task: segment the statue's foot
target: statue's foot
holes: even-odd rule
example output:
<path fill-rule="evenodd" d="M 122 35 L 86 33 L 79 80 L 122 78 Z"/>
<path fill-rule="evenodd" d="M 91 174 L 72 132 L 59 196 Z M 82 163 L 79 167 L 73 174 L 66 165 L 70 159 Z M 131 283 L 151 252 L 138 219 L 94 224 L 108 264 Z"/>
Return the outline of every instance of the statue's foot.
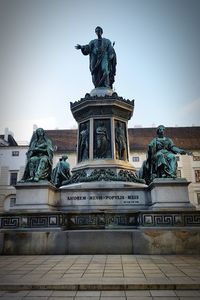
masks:
<path fill-rule="evenodd" d="M 32 177 L 28 178 L 27 180 L 24 181 L 29 182 L 30 182 L 34 181 L 34 177 Z"/>
<path fill-rule="evenodd" d="M 167 178 L 168 176 L 166 174 L 162 174 L 162 178 Z"/>
<path fill-rule="evenodd" d="M 176 175 L 170 174 L 164 174 L 163 173 L 162 178 L 171 178 L 175 179 L 176 177 Z"/>
<path fill-rule="evenodd" d="M 34 181 L 37 182 L 39 181 L 39 178 L 38 177 L 34 177 Z"/>

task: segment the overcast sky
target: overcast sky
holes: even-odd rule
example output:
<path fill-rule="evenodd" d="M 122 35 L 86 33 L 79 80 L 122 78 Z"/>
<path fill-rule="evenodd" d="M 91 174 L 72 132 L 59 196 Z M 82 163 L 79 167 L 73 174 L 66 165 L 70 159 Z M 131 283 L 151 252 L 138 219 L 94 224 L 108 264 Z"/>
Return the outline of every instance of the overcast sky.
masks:
<path fill-rule="evenodd" d="M 70 110 L 70 103 L 78 100 L 93 89 L 89 66 L 89 58 L 73 47 L 78 43 L 84 45 L 96 37 L 94 31 L 97 24 L 105 30 L 103 36 L 115 42 L 115 48 L 117 55 L 117 74 L 115 80 L 114 87 L 118 95 L 130 100 L 135 99 L 135 109 L 133 117 L 129 122 L 129 128 L 140 124 L 144 127 L 162 124 L 166 126 L 185 126 L 200 125 L 200 0 L 85 0 L 0 0 L 0 134 L 6 126 L 13 132 L 16 140 L 30 140 L 34 124 L 45 129 L 63 129 L 77 127 Z"/>

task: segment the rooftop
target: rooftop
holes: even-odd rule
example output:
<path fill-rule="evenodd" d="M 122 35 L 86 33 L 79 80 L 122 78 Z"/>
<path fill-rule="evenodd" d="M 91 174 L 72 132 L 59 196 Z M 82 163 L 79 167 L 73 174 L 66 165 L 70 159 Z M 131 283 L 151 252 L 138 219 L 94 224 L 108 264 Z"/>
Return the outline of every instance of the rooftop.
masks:
<path fill-rule="evenodd" d="M 182 148 L 189 150 L 200 150 L 200 126 L 196 127 L 166 127 L 165 135 L 172 139 L 175 145 Z M 56 151 L 60 152 L 65 151 L 71 152 L 76 151 L 77 139 L 77 129 L 65 129 L 61 130 L 58 129 L 54 130 L 47 130 L 45 131 L 48 137 L 52 140 L 54 147 L 56 147 Z M 129 128 L 128 130 L 130 151 L 134 151 L 138 150 L 142 151 L 146 150 L 149 143 L 156 135 L 156 128 Z"/>
<path fill-rule="evenodd" d="M 0 146 L 18 146 L 18 144 L 15 140 L 13 136 L 10 134 L 9 133 L 6 139 L 5 136 L 6 135 L 0 135 Z"/>

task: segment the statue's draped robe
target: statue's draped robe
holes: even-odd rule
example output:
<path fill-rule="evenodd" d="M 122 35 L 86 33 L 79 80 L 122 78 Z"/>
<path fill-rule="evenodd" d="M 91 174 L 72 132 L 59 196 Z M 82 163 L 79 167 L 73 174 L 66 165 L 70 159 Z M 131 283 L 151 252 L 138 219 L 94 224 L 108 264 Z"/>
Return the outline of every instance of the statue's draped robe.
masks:
<path fill-rule="evenodd" d="M 98 126 L 96 130 L 96 154 L 98 158 L 106 158 L 107 154 L 108 146 L 108 142 L 109 140 L 106 127 L 102 126 Z"/>
<path fill-rule="evenodd" d="M 103 38 L 101 39 L 95 39 L 91 41 L 88 45 L 82 46 L 81 50 L 84 55 L 89 55 L 90 57 L 90 69 L 92 77 L 92 80 L 95 87 L 108 87 L 112 88 L 112 86 L 114 82 L 114 78 L 116 71 L 116 63 L 117 63 L 115 50 L 114 49 L 109 39 Z"/>
<path fill-rule="evenodd" d="M 156 177 L 176 177 L 177 165 L 177 161 L 175 156 L 176 150 L 175 152 L 175 147 L 171 139 L 166 137 L 160 138 L 159 139 L 158 137 L 153 139 L 149 145 L 148 156 L 148 160 L 149 160 L 151 164 L 152 172 L 155 173 Z"/>
<path fill-rule="evenodd" d="M 84 129 L 80 131 L 79 148 L 79 161 L 85 160 L 89 158 L 89 135 L 88 128 L 87 128 L 85 129 Z"/>
<path fill-rule="evenodd" d="M 34 135 L 30 143 L 30 146 L 27 155 L 27 162 L 24 173 L 23 180 L 26 181 L 34 178 L 34 177 L 39 179 L 40 180 L 50 180 L 51 176 L 52 167 L 53 159 L 53 149 L 51 141 L 46 137 L 42 137 L 44 138 L 38 140 Z"/>
<path fill-rule="evenodd" d="M 60 187 L 61 186 L 63 181 L 68 180 L 69 180 L 71 176 L 70 173 L 70 167 L 69 163 L 64 160 L 61 159 L 57 164 L 55 168 L 53 169 L 52 174 L 52 179 L 51 179 L 53 183 L 56 187 Z"/>
<path fill-rule="evenodd" d="M 115 134 L 116 148 L 116 158 L 122 160 L 127 160 L 126 142 L 126 139 L 124 129 L 121 127 L 117 126 L 115 130 Z"/>

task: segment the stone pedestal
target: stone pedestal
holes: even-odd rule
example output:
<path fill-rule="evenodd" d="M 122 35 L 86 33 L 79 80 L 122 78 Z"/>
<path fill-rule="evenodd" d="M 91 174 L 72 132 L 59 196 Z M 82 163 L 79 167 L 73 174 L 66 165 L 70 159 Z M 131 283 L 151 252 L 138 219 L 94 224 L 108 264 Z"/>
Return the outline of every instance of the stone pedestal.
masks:
<path fill-rule="evenodd" d="M 152 203 L 151 208 L 154 210 L 176 209 L 195 209 L 195 207 L 190 203 L 188 193 L 188 186 L 190 182 L 183 178 L 184 179 L 180 179 L 156 178 L 149 186 L 151 197 L 151 201 Z"/>
<path fill-rule="evenodd" d="M 118 212 L 122 211 L 125 212 L 142 210 L 147 209 L 150 201 L 149 197 L 148 188 L 145 184 L 134 183 L 126 182 L 90 182 L 88 183 L 84 183 L 72 184 L 68 186 L 64 186 L 60 188 L 61 194 L 60 207 L 58 208 L 62 211 L 77 211 L 81 213 L 85 211 L 90 212 L 109 211 L 114 212 Z"/>
<path fill-rule="evenodd" d="M 72 170 L 72 179 L 68 184 L 81 182 L 96 181 L 102 180 L 97 176 L 101 173 L 103 180 L 126 181 L 128 177 L 132 176 L 131 182 L 138 182 L 134 180 L 135 169 L 134 167 L 129 161 L 129 153 L 128 132 L 127 125 L 128 121 L 132 116 L 134 108 L 134 101 L 126 100 L 109 90 L 102 88 L 96 88 L 79 101 L 71 104 L 71 110 L 74 117 L 78 124 L 77 157 L 77 164 Z M 126 179 L 123 179 L 124 175 Z"/>
<path fill-rule="evenodd" d="M 29 211 L 49 211 L 57 209 L 59 198 L 57 189 L 49 182 L 47 181 L 41 181 L 37 183 L 32 182 L 20 183 L 19 182 L 16 186 L 16 203 L 14 207 L 12 207 L 12 211 L 18 211 L 22 210 Z"/>

